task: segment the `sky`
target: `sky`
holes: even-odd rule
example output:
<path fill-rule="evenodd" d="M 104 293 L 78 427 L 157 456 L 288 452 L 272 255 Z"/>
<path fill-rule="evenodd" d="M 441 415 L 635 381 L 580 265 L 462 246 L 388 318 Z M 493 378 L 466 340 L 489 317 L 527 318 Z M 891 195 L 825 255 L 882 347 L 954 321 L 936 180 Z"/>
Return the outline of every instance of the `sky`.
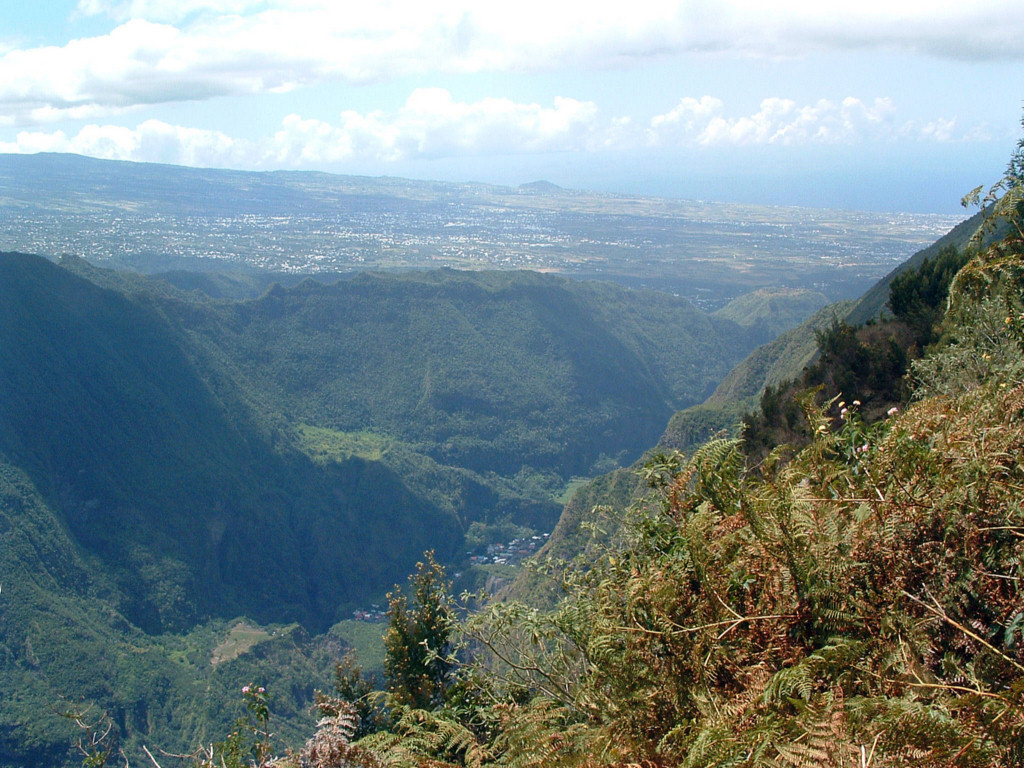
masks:
<path fill-rule="evenodd" d="M 708 200 L 871 210 L 956 213 L 964 193 L 999 179 L 1019 139 L 1024 101 L 1024 4 L 1019 0 L 879 0 L 798 2 L 794 0 L 637 0 L 569 2 L 562 0 L 351 0 L 0 0 L 0 153 L 71 152 L 103 158 L 249 170 L 301 170 L 517 185 L 542 179 L 570 188 Z"/>

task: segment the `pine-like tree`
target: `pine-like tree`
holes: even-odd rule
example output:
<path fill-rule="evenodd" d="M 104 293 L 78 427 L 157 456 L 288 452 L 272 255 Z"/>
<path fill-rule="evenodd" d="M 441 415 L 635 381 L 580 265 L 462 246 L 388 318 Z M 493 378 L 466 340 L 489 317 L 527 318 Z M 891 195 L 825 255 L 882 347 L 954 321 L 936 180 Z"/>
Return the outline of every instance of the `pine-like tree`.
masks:
<path fill-rule="evenodd" d="M 384 636 L 386 654 L 385 671 L 388 691 L 397 703 L 416 709 L 434 709 L 444 703 L 446 694 L 454 680 L 455 665 L 453 635 L 456 624 L 450 589 L 444 570 L 435 560 L 433 552 L 426 552 L 425 561 L 417 564 L 416 572 L 409 578 L 411 597 L 397 589 L 388 595 L 390 624 Z"/>

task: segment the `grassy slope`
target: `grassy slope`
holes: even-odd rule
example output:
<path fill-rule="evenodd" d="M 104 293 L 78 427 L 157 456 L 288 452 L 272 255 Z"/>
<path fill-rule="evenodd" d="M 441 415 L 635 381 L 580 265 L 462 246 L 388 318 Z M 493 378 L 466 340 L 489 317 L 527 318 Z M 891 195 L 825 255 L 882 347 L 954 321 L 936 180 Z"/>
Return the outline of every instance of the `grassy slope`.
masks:
<path fill-rule="evenodd" d="M 713 314 L 718 317 L 732 320 L 745 327 L 756 328 L 762 336 L 761 341 L 768 341 L 799 325 L 828 303 L 828 298 L 822 293 L 805 289 L 763 289 L 738 297 Z"/>
<path fill-rule="evenodd" d="M 581 567 L 587 569 L 551 623 L 563 632 L 557 639 L 580 650 L 581 663 L 564 673 L 558 653 L 538 664 L 567 686 L 564 711 L 543 703 L 522 712 L 509 731 L 525 723 L 535 741 L 563 739 L 550 759 L 568 765 L 660 764 L 721 766 L 748 763 L 835 766 L 861 764 L 868 749 L 879 764 L 898 766 L 1018 766 L 1024 745 L 1024 717 L 1019 706 L 1022 662 L 1020 495 L 1024 473 L 1024 372 L 1020 360 L 1024 321 L 1019 301 L 1013 301 L 1014 323 L 1004 325 L 1005 307 L 987 313 L 977 333 L 960 335 L 930 384 L 946 394 L 915 402 L 906 412 L 870 427 L 853 414 L 835 424 L 824 413 L 815 417 L 814 442 L 763 480 L 742 479 L 743 460 L 726 443 L 715 445 L 672 478 L 660 498 L 627 521 L 624 543 L 590 555 Z M 963 365 L 985 354 L 989 366 Z M 513 630 L 507 633 L 510 648 L 522 637 Z M 530 629 L 549 626 L 526 615 Z"/>

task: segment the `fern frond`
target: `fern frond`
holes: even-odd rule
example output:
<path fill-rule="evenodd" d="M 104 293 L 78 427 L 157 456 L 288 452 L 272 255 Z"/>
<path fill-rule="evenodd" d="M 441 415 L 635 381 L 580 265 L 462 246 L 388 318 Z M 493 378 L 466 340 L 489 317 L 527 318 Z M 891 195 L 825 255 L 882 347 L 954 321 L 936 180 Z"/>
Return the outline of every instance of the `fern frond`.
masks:
<path fill-rule="evenodd" d="M 299 754 L 301 763 L 309 768 L 336 768 L 340 766 L 355 768 L 383 768 L 384 764 L 374 751 L 352 744 L 351 741 L 359 725 L 359 716 L 355 708 L 348 702 L 318 694 L 316 704 L 322 716 L 318 722 L 316 732 L 307 742 Z"/>

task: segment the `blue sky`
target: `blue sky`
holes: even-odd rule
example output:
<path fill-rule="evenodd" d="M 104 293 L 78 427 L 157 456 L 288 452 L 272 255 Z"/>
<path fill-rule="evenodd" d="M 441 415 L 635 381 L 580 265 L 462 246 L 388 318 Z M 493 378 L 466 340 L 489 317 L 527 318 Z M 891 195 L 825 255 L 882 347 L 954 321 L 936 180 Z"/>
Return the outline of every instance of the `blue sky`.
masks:
<path fill-rule="evenodd" d="M 885 210 L 955 212 L 968 189 L 997 180 L 1018 138 L 1024 97 L 1024 7 L 1020 0 L 815 2 L 734 0 L 634 0 L 616 3 L 521 0 L 515 4 L 457 0 L 399 0 L 346 3 L 329 0 L 51 0 L 46 3 L 3 2 L 0 6 L 0 152 L 74 152 L 108 158 L 259 170 L 296 169 L 518 184 L 543 178 L 568 187 L 713 200 Z"/>

